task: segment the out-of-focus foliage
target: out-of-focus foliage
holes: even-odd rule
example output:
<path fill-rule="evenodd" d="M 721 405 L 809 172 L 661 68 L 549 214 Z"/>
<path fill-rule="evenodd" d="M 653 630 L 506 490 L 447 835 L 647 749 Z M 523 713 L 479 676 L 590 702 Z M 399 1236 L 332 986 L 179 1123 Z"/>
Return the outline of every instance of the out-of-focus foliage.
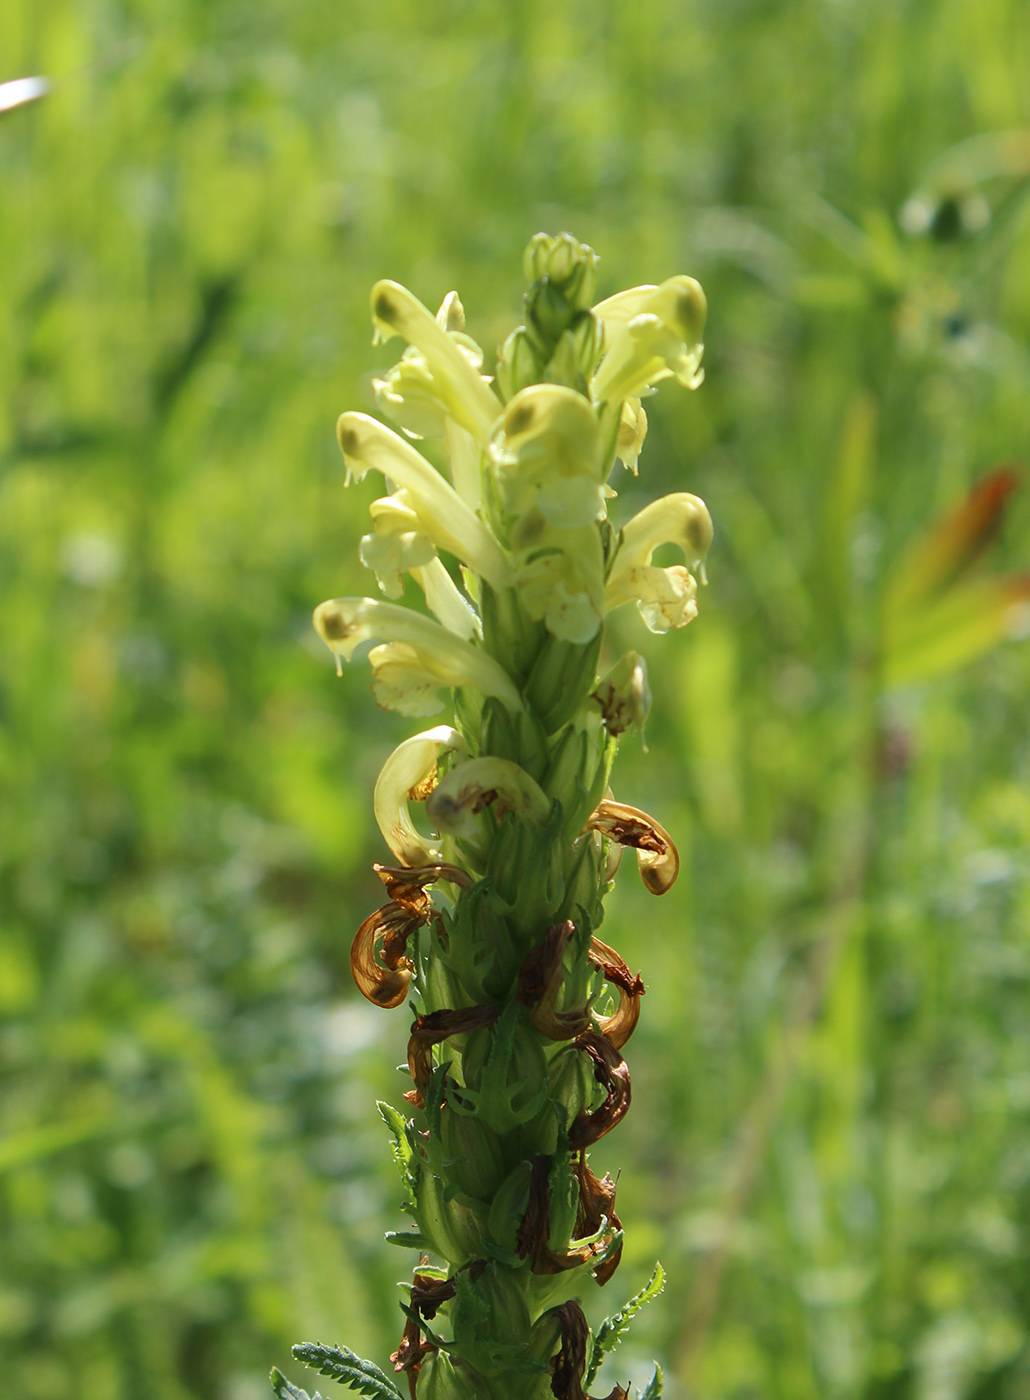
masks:
<path fill-rule="evenodd" d="M 340 1335 L 382 1364 L 397 1340 L 396 1179 L 371 1097 L 397 1098 L 407 1019 L 360 1004 L 345 972 L 352 930 L 376 897 L 368 864 L 383 853 L 365 815 L 376 768 L 403 730 L 371 709 L 360 671 L 337 683 L 308 617 L 319 598 L 370 589 L 352 548 L 373 487 L 345 495 L 332 424 L 341 407 L 372 404 L 367 286 L 397 276 L 432 305 L 459 282 L 476 339 L 492 346 L 518 321 L 510 272 L 533 231 L 569 227 L 602 253 L 600 292 L 686 269 L 703 280 L 711 309 L 703 392 L 657 404 L 641 464 L 648 498 L 688 483 L 708 500 L 718 529 L 702 619 L 655 658 L 649 756 L 626 749 L 619 796 L 662 812 L 689 876 L 658 906 L 624 882 L 609 918 L 650 987 L 635 1044 L 635 1134 L 613 1137 L 597 1165 L 625 1169 L 618 1197 L 631 1248 L 619 1278 L 638 1288 L 660 1252 L 670 1285 L 612 1364 L 642 1383 L 661 1354 L 670 1393 L 733 1397 L 1019 1400 L 1030 1392 L 1030 859 L 1030 647 L 995 639 L 1020 627 L 1018 570 L 1030 566 L 1029 491 L 1013 493 L 999 540 L 951 589 L 980 586 L 988 611 L 1011 581 L 992 633 L 928 670 L 886 657 L 891 570 L 998 463 L 1030 458 L 1030 243 L 1025 200 L 1030 52 L 1022 0 L 710 0 L 474 5 L 432 0 L 9 1 L 0 8 L 0 80 L 47 74 L 51 95 L 0 114 L 0 1347 L 5 1391 L 26 1400 L 257 1400 L 294 1337 Z M 615 640 L 649 650 L 634 614 Z"/>

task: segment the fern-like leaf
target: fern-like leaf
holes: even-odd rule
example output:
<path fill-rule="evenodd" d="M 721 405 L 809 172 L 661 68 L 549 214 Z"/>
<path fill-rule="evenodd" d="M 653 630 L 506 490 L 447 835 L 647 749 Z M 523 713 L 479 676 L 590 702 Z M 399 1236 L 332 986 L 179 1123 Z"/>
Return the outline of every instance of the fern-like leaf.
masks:
<path fill-rule="evenodd" d="M 277 1368 L 273 1367 L 270 1373 L 270 1383 L 277 1400 L 323 1400 L 317 1391 L 312 1398 L 307 1392 L 292 1384 Z"/>
<path fill-rule="evenodd" d="M 370 1400 L 401 1400 L 400 1392 L 390 1379 L 373 1363 L 360 1358 L 348 1348 L 339 1345 L 333 1346 L 317 1343 L 304 1343 L 292 1347 L 293 1355 L 305 1365 L 365 1396 Z"/>
<path fill-rule="evenodd" d="M 666 1275 L 659 1261 L 648 1283 L 617 1312 L 602 1322 L 594 1338 L 588 1371 L 584 1389 L 589 1389 L 605 1356 L 611 1354 L 618 1347 L 627 1331 L 632 1320 L 645 1304 L 661 1294 L 664 1290 Z M 654 1400 L 649 1384 L 647 1395 L 649 1400 Z M 659 1370 L 657 1382 L 660 1390 L 654 1394 L 660 1394 L 661 1379 Z"/>

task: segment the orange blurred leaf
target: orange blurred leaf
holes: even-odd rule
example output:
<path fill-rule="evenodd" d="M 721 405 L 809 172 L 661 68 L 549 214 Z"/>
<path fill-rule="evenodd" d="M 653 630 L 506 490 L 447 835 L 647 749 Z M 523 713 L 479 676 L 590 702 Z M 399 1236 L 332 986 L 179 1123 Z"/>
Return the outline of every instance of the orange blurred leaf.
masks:
<path fill-rule="evenodd" d="M 942 598 L 916 611 L 904 614 L 884 631 L 883 680 L 889 686 L 921 681 L 944 673 L 973 660 L 1004 640 L 1030 636 L 1030 573 L 999 578 L 980 579 L 947 591 Z"/>
<path fill-rule="evenodd" d="M 914 543 L 888 581 L 885 599 L 886 625 L 890 627 L 897 625 L 904 614 L 949 589 L 969 570 L 996 536 L 1001 524 L 1006 503 L 1021 479 L 1014 467 L 1004 466 L 979 481 L 960 506 L 944 515 Z"/>

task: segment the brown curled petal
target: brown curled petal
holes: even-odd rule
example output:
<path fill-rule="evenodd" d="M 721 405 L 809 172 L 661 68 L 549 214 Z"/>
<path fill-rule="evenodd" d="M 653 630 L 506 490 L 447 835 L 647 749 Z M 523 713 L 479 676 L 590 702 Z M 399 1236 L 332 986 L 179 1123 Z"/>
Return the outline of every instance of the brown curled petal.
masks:
<path fill-rule="evenodd" d="M 560 1306 L 557 1310 L 561 1328 L 561 1347 L 553 1363 L 551 1389 L 557 1400 L 585 1400 L 582 1382 L 585 1369 L 589 1328 L 581 1305 L 575 1298 Z"/>
<path fill-rule="evenodd" d="M 591 1112 L 582 1111 L 576 1118 L 569 1133 L 569 1144 L 575 1150 L 590 1146 L 617 1126 L 628 1110 L 631 1102 L 631 1088 L 628 1067 L 619 1052 L 601 1032 L 587 1030 L 578 1037 L 575 1043 L 593 1059 L 595 1079 L 606 1088 L 606 1097 L 602 1104 Z"/>
<path fill-rule="evenodd" d="M 516 999 L 523 1005 L 535 1008 L 533 1026 L 540 1034 L 551 1040 L 572 1040 L 590 1025 L 588 1004 L 559 1011 L 554 1003 L 563 984 L 563 956 L 565 947 L 575 932 L 575 924 L 567 919 L 563 924 L 551 926 L 543 941 L 528 954 L 519 972 Z"/>
<path fill-rule="evenodd" d="M 549 1248 L 547 1243 L 550 1229 L 548 1183 L 552 1159 L 546 1155 L 540 1155 L 533 1159 L 528 1203 L 516 1236 L 516 1249 L 520 1259 L 531 1255 L 531 1269 L 534 1274 L 548 1276 L 574 1269 L 588 1262 L 605 1249 L 606 1243 L 602 1241 L 574 1246 L 564 1253 L 559 1254 Z M 589 1233 L 595 1234 L 601 1223 L 600 1217 Z M 578 1230 L 577 1224 L 577 1235 L 588 1232 Z"/>
<path fill-rule="evenodd" d="M 592 963 L 602 969 L 606 980 L 617 987 L 619 992 L 619 1005 L 611 1016 L 599 1020 L 599 1028 L 617 1049 L 622 1049 L 632 1035 L 639 1018 L 640 1011 L 639 1000 L 646 990 L 639 974 L 634 977 L 625 961 L 613 948 L 594 937 L 591 942 L 589 957 Z"/>
<path fill-rule="evenodd" d="M 419 1107 L 424 1107 L 423 1092 L 428 1085 L 432 1069 L 432 1047 L 453 1035 L 487 1027 L 497 1020 L 499 1011 L 485 1005 L 458 1009 L 442 1009 L 417 1018 L 412 1026 L 408 1046 L 408 1065 L 416 1090 L 407 1092 L 404 1097 Z"/>
<path fill-rule="evenodd" d="M 421 1332 L 417 1320 L 413 1317 L 407 1317 L 400 1342 L 396 1351 L 390 1357 L 396 1372 L 406 1371 L 418 1365 L 421 1358 Z"/>
<path fill-rule="evenodd" d="M 424 888 L 439 881 L 445 881 L 466 890 L 471 887 L 472 877 L 458 866 L 442 862 L 413 867 L 391 867 L 376 863 L 372 868 L 385 885 L 390 898 L 418 913 L 428 915 L 429 902 Z"/>
<path fill-rule="evenodd" d="M 455 1296 L 456 1288 L 453 1279 L 439 1279 L 429 1275 L 414 1273 L 411 1295 L 411 1307 L 426 1319 L 434 1318 L 440 1306 Z"/>
<path fill-rule="evenodd" d="M 654 894 L 664 894 L 676 880 L 679 869 L 679 856 L 671 837 L 658 822 L 640 809 L 609 799 L 603 799 L 587 821 L 587 829 L 600 831 L 619 845 L 632 847 L 636 850 L 639 870 L 645 886 Z"/>
<path fill-rule="evenodd" d="M 575 1228 L 576 1237 L 585 1237 L 595 1234 L 606 1221 L 613 1231 L 622 1231 L 622 1222 L 615 1208 L 616 1184 L 607 1173 L 603 1179 L 598 1179 L 586 1163 L 585 1153 L 581 1152 L 575 1169 L 579 1183 L 580 1195 Z M 610 1280 L 621 1262 L 622 1242 L 594 1271 L 594 1278 L 601 1287 Z"/>
<path fill-rule="evenodd" d="M 405 954 L 407 940 L 422 921 L 398 903 L 392 901 L 368 917 L 360 926 L 351 946 L 350 963 L 352 974 L 359 991 L 373 1004 L 386 1008 L 396 1007 L 405 1000 L 411 980 L 414 965 Z M 379 961 L 376 957 L 376 943 L 381 942 Z"/>
<path fill-rule="evenodd" d="M 546 1155 L 538 1155 L 532 1163 L 529 1197 L 526 1209 L 516 1235 L 516 1251 L 519 1257 L 524 1259 L 531 1253 L 536 1254 L 546 1243 L 549 1227 L 549 1201 L 547 1185 L 550 1168 L 550 1158 Z"/>

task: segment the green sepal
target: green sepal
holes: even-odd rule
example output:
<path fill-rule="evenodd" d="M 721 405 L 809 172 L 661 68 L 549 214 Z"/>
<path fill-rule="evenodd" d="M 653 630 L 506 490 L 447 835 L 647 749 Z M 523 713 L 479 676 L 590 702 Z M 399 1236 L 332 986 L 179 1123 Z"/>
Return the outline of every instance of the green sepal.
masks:
<path fill-rule="evenodd" d="M 539 938 L 562 901 L 564 888 L 562 828 L 562 808 L 555 803 L 544 825 L 534 829 L 510 812 L 501 824 L 488 861 L 487 879 L 493 890 L 493 895 L 515 927 L 528 940 L 526 946 L 520 949 L 520 959 Z"/>
<path fill-rule="evenodd" d="M 522 607 L 516 593 L 510 588 L 497 593 L 484 583 L 480 603 L 484 648 L 513 678 L 519 686 L 530 673 L 548 634 L 542 622 L 531 619 Z"/>
<path fill-rule="evenodd" d="M 504 958 L 505 950 L 510 950 L 511 938 L 503 914 L 498 911 L 488 882 L 484 881 L 474 886 L 457 904 L 453 914 L 442 916 L 447 946 L 435 931 L 433 935 L 433 962 L 440 971 L 433 983 L 432 996 L 449 996 L 450 1000 L 435 1001 L 432 1009 L 480 1004 L 494 1000 L 493 987 L 499 980 L 504 991 L 514 973 L 514 954 Z"/>
<path fill-rule="evenodd" d="M 401 1400 L 400 1391 L 374 1363 L 360 1358 L 348 1348 L 339 1345 L 329 1346 L 318 1343 L 296 1344 L 292 1349 L 293 1356 L 305 1365 L 373 1400 Z"/>
<path fill-rule="evenodd" d="M 462 1265 L 480 1253 L 481 1233 L 475 1216 L 471 1210 L 460 1202 L 444 1200 L 444 1184 L 438 1175 L 428 1170 L 422 1172 L 418 1192 L 418 1222 L 431 1251 L 454 1265 Z"/>
<path fill-rule="evenodd" d="M 490 1207 L 487 1225 L 489 1239 L 496 1243 L 505 1254 L 517 1259 L 514 1251 L 517 1233 L 528 1204 L 532 1171 L 531 1161 L 523 1160 L 512 1169 L 498 1188 Z M 490 1242 L 484 1237 L 484 1246 Z"/>
<path fill-rule="evenodd" d="M 413 1123 L 391 1105 L 383 1101 L 377 1101 L 377 1108 L 393 1137 L 391 1151 L 403 1183 L 405 1192 L 405 1206 L 415 1202 L 419 1170 L 419 1163 L 415 1152 L 413 1140 Z"/>
<path fill-rule="evenodd" d="M 402 1302 L 399 1306 L 406 1317 L 417 1323 L 428 1340 L 442 1351 L 450 1351 L 454 1349 L 454 1342 L 445 1340 L 433 1331 L 423 1316 L 409 1305 Z"/>
<path fill-rule="evenodd" d="M 660 1295 L 664 1291 L 666 1275 L 660 1262 L 656 1262 L 655 1268 L 647 1284 L 617 1312 L 602 1322 L 594 1337 L 584 1389 L 588 1389 L 594 1380 L 603 1358 L 616 1350 L 628 1330 L 633 1318 L 645 1304 Z M 660 1368 L 657 1368 L 659 1386 L 661 1383 Z"/>
<path fill-rule="evenodd" d="M 538 1037 L 526 1020 L 525 1010 L 511 1001 L 491 1030 L 470 1033 L 466 1058 L 466 1087 L 461 1091 L 462 1111 L 476 1114 L 500 1135 L 534 1119 L 547 1101 L 546 1062 Z"/>
<path fill-rule="evenodd" d="M 571 1153 L 567 1149 L 557 1151 L 553 1154 L 548 1179 L 549 1220 L 548 1247 L 559 1254 L 567 1248 L 574 1231 L 579 1202 L 579 1183 L 571 1168 Z"/>
<path fill-rule="evenodd" d="M 553 734 L 572 719 L 594 687 L 601 642 L 601 628 L 588 643 L 571 643 L 549 635 L 541 647 L 524 687 L 524 695 L 548 734 Z"/>
<path fill-rule="evenodd" d="M 490 1202 L 505 1176 L 506 1165 L 503 1151 L 496 1133 L 488 1124 L 466 1113 L 452 1111 L 454 1105 L 460 1098 L 460 1091 L 452 1091 L 448 1096 L 448 1103 L 453 1107 L 441 1115 L 439 1131 L 442 1147 L 445 1154 L 444 1165 L 449 1180 L 456 1188 L 481 1204 Z"/>
<path fill-rule="evenodd" d="M 292 1384 L 277 1368 L 272 1367 L 269 1378 L 272 1389 L 278 1400 L 323 1400 L 317 1390 L 313 1396 L 309 1396 L 307 1392 Z"/>
<path fill-rule="evenodd" d="M 488 698 L 484 705 L 480 743 L 480 752 L 517 762 L 539 784 L 548 765 L 548 746 L 547 737 L 539 720 L 527 711 L 513 712 L 496 699 Z"/>

